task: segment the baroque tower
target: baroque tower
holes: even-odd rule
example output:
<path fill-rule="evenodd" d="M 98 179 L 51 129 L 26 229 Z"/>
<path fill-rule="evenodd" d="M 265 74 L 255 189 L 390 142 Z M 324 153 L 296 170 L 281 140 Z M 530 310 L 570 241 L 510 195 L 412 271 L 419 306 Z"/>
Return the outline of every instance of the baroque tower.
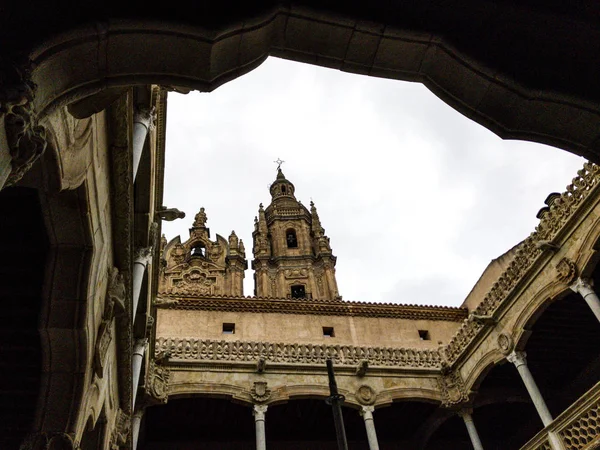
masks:
<path fill-rule="evenodd" d="M 245 255 L 244 244 L 232 230 L 228 240 L 217 234 L 216 241 L 210 241 L 210 230 L 206 226 L 207 217 L 204 208 L 201 208 L 194 221 L 190 233 L 190 238 L 182 244 L 179 236 L 173 239 L 162 251 L 163 257 L 159 289 L 160 293 L 188 296 L 218 295 L 223 296 L 243 296 L 243 287 L 244 271 L 248 267 Z"/>
<path fill-rule="evenodd" d="M 252 263 L 255 283 L 255 295 L 261 297 L 290 298 L 302 298 L 322 300 L 341 300 L 338 290 L 335 274 L 336 257 L 332 254 L 329 239 L 324 233 L 316 208 L 311 200 L 310 211 L 295 197 L 295 187 L 284 175 L 279 167 L 276 179 L 270 187 L 271 203 L 266 209 L 260 204 L 258 217 L 255 217 L 255 225 L 253 235 L 253 249 L 254 259 Z"/>

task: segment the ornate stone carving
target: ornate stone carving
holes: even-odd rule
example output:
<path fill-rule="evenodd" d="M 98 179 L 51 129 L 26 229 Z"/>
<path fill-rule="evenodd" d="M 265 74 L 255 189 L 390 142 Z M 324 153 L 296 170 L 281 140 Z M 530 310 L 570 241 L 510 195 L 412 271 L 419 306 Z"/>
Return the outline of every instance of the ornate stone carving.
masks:
<path fill-rule="evenodd" d="M 134 259 L 135 263 L 140 264 L 146 265 L 151 261 L 153 253 L 153 247 L 149 246 L 151 247 L 138 248 L 135 252 Z"/>
<path fill-rule="evenodd" d="M 252 397 L 256 402 L 260 403 L 264 403 L 270 398 L 271 394 L 271 390 L 267 388 L 267 382 L 259 381 L 261 382 L 254 382 L 253 386 L 250 392 Z"/>
<path fill-rule="evenodd" d="M 518 367 L 523 365 L 527 365 L 526 354 L 526 352 L 520 352 L 512 351 L 511 353 L 507 355 L 506 360 Z"/>
<path fill-rule="evenodd" d="M 368 368 L 368 361 L 366 360 L 364 360 L 360 362 L 356 370 L 356 375 L 359 377 L 363 377 L 366 375 Z"/>
<path fill-rule="evenodd" d="M 115 426 L 111 434 L 110 439 L 110 446 L 111 450 L 119 450 L 123 446 L 127 444 L 128 437 L 130 433 L 131 426 L 131 422 L 130 418 L 123 410 L 119 409 L 116 416 L 115 422 Z"/>
<path fill-rule="evenodd" d="M 262 358 L 267 362 L 278 363 L 324 365 L 327 359 L 332 359 L 337 366 L 355 367 L 365 359 L 371 367 L 404 367 L 430 369 L 441 369 L 441 357 L 437 350 L 424 350 L 382 347 L 356 347 L 348 345 L 324 345 L 228 341 L 222 340 L 218 341 L 189 338 L 173 338 L 157 337 L 154 354 L 169 351 L 173 360 L 191 360 L 210 363 L 219 362 L 256 362 Z"/>
<path fill-rule="evenodd" d="M 285 278 L 289 279 L 306 278 L 308 275 L 308 270 L 306 269 L 285 269 L 284 274 Z"/>
<path fill-rule="evenodd" d="M 441 392 L 442 404 L 445 407 L 449 407 L 464 402 L 468 400 L 468 394 L 465 388 L 464 383 L 459 373 L 455 371 L 451 371 L 444 375 L 438 378 L 438 385 Z"/>
<path fill-rule="evenodd" d="M 6 181 L 5 186 L 9 186 L 18 182 L 34 163 L 44 152 L 46 145 L 46 132 L 44 127 L 38 125 L 37 118 L 33 108 L 33 102 L 35 85 L 30 79 L 29 69 L 23 67 L 19 68 L 0 59 L 0 119 L 4 118 L 4 124 L 8 146 L 12 160 L 12 169 Z"/>
<path fill-rule="evenodd" d="M 151 397 L 161 403 L 165 403 L 168 401 L 169 387 L 170 369 L 161 364 L 160 364 L 153 360 L 151 360 L 149 364 L 146 391 Z"/>
<path fill-rule="evenodd" d="M 512 338 L 509 334 L 505 333 L 502 333 L 498 335 L 497 339 L 497 343 L 500 350 L 503 354 L 507 355 L 511 353 L 513 349 L 513 342 Z"/>
<path fill-rule="evenodd" d="M 366 385 L 361 385 L 357 390 L 355 395 L 360 404 L 366 405 L 370 405 L 374 403 L 376 399 L 376 394 L 374 390 L 370 386 Z"/>
<path fill-rule="evenodd" d="M 193 223 L 193 227 L 196 228 L 201 228 L 205 227 L 207 220 L 207 216 L 205 212 L 205 208 L 201 207 L 199 212 L 195 215 L 195 218 Z"/>
<path fill-rule="evenodd" d="M 575 281 L 578 275 L 577 267 L 575 263 L 570 259 L 565 257 L 560 260 L 556 267 L 557 275 L 557 279 L 561 282 L 570 285 Z"/>
<path fill-rule="evenodd" d="M 113 338 L 113 320 L 115 316 L 115 308 L 123 312 L 125 305 L 125 287 L 122 276 L 116 268 L 111 268 L 109 275 L 109 280 L 105 302 L 105 306 L 101 323 L 97 334 L 94 352 L 94 369 L 97 376 L 101 378 L 104 376 L 104 368 L 110 344 Z"/>

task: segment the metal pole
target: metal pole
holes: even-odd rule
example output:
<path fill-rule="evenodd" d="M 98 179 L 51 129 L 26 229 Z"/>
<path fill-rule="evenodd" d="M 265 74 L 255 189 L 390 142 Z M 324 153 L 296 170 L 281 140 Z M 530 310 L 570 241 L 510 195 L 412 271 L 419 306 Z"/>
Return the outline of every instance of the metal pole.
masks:
<path fill-rule="evenodd" d="M 330 395 L 325 402 L 332 406 L 334 421 L 336 432 L 338 446 L 338 450 L 348 450 L 348 446 L 345 431 L 341 406 L 345 398 L 338 393 L 337 385 L 335 380 L 332 359 L 326 360 L 329 383 Z"/>

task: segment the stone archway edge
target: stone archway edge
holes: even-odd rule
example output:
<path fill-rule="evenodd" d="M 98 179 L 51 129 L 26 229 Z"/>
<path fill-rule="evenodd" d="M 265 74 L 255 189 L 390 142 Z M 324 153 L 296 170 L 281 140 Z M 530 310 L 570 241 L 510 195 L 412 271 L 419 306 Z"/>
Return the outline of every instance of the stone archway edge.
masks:
<path fill-rule="evenodd" d="M 173 88 L 182 87 L 203 91 L 211 91 L 257 67 L 270 55 L 366 75 L 421 82 L 451 106 L 506 139 L 526 139 L 553 145 L 595 160 L 599 144 L 600 114 L 598 106 L 580 98 L 525 89 L 506 75 L 497 73 L 462 55 L 440 37 L 390 28 L 382 24 L 367 23 L 331 16 L 324 17 L 313 11 L 277 7 L 250 20 L 216 31 L 187 26 L 150 21 L 111 20 L 65 33 L 44 44 L 31 54 L 34 65 L 32 77 L 38 87 L 35 100 L 36 110 L 42 118 L 58 108 L 116 87 L 140 84 L 159 84 Z"/>

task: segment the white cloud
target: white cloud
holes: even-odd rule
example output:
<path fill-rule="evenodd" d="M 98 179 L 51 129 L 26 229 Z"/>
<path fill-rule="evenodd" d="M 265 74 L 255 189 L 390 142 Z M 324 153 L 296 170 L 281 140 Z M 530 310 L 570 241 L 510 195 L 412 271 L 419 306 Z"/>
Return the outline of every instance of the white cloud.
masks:
<path fill-rule="evenodd" d="M 247 256 L 251 258 L 253 219 L 260 203 L 269 204 L 268 184 L 274 180 L 276 166 L 271 162 L 279 157 L 286 161 L 282 169 L 296 186 L 296 196 L 307 205 L 313 197 L 337 258 L 337 277 L 341 295 L 350 300 L 459 305 L 490 260 L 512 247 L 535 228 L 535 215 L 549 191 L 562 191 L 584 162 L 581 158 L 553 148 L 530 143 L 503 140 L 452 110 L 420 84 L 376 79 L 270 58 L 259 68 L 209 94 L 169 95 L 165 204 L 185 210 L 188 218 L 163 225 L 167 236 L 187 238 L 187 230 L 200 206 L 206 207 L 211 231 L 226 236 L 233 230 L 246 242 Z M 246 295 L 252 294 L 252 275 L 247 272 Z"/>

